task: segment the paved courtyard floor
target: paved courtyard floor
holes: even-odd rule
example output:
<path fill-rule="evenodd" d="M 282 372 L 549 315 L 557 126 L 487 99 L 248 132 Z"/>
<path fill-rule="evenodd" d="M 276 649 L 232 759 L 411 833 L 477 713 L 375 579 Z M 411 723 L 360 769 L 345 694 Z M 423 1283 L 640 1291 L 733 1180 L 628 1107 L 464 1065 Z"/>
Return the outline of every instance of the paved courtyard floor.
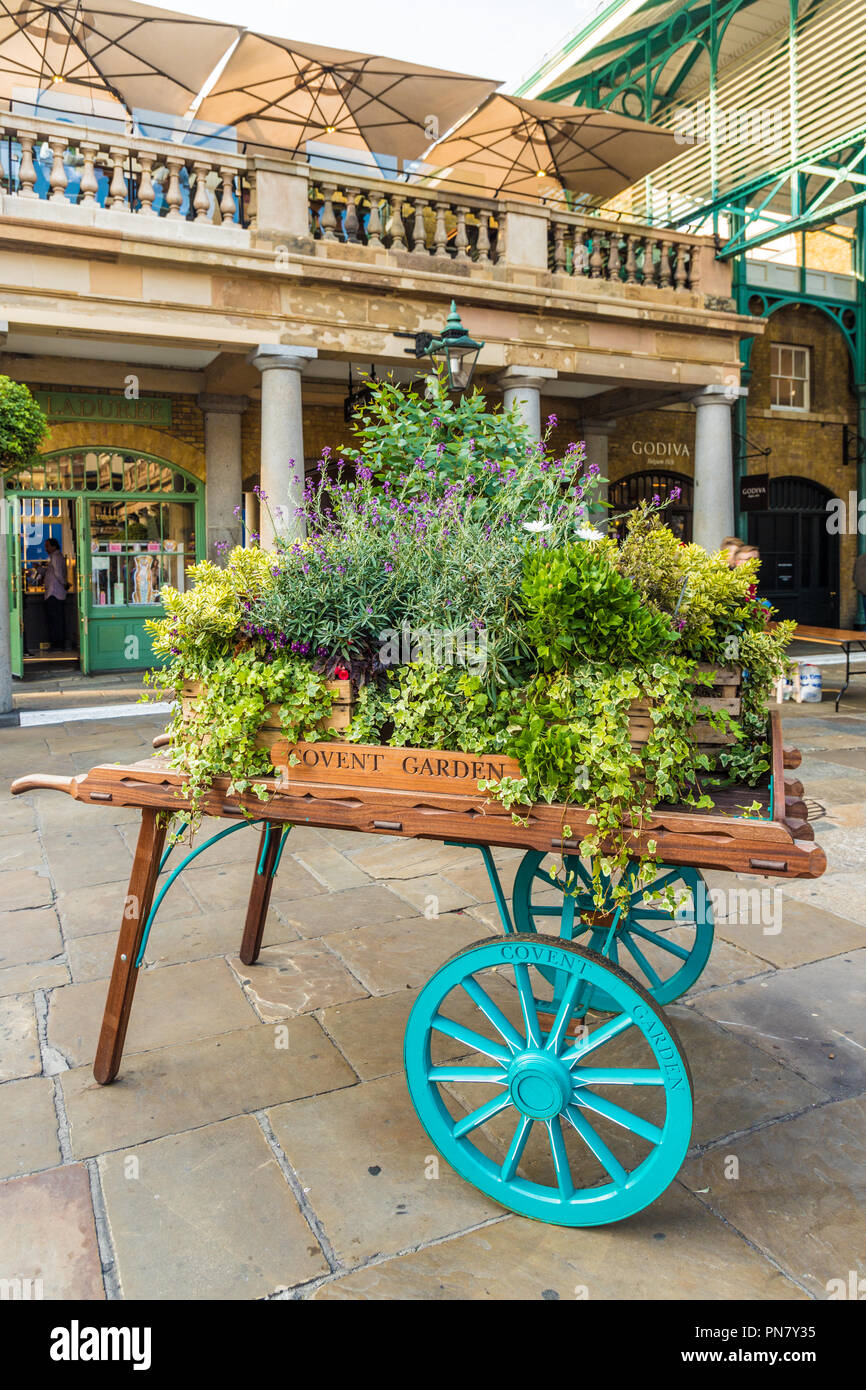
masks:
<path fill-rule="evenodd" d="M 481 858 L 467 850 L 338 832 L 294 830 L 277 877 L 260 965 L 245 969 L 237 957 L 256 834 L 244 829 L 211 849 L 172 887 L 155 926 L 138 990 L 120 1080 L 108 1089 L 95 1085 L 90 1070 L 131 860 L 136 812 L 83 806 L 50 791 L 12 800 L 7 783 L 26 771 L 78 772 L 98 762 L 144 758 L 162 721 L 150 716 L 0 730 L 0 1278 L 42 1278 L 44 1298 L 262 1299 L 822 1299 L 832 1281 L 866 1276 L 866 808 L 866 695 L 853 692 L 836 716 L 831 703 L 785 709 L 786 739 L 802 748 L 805 794 L 827 812 L 814 824 L 830 865 L 820 881 L 781 883 L 781 931 L 729 918 L 718 923 L 713 957 L 693 991 L 668 1009 L 686 1046 L 697 1094 L 693 1146 L 677 1180 L 655 1204 L 627 1222 L 591 1230 L 549 1228 L 508 1214 L 436 1161 L 409 1102 L 402 1073 L 402 1028 L 419 987 L 453 951 L 496 930 Z M 497 856 L 507 885 L 520 856 L 505 851 Z M 710 886 L 764 886 L 713 872 Z"/>

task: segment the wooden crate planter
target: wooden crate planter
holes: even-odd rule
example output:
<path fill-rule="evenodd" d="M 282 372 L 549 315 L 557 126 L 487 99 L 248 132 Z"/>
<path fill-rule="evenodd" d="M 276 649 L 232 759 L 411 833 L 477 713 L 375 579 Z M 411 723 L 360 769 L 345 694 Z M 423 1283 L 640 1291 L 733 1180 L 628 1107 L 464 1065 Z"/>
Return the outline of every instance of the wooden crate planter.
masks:
<path fill-rule="evenodd" d="M 699 710 L 714 714 L 724 710 L 735 718 L 739 716 L 741 707 L 740 690 L 743 670 L 739 667 L 722 667 L 705 662 L 698 664 L 695 681 Z M 691 731 L 699 750 L 711 754 L 717 753 L 720 747 L 735 742 L 735 733 L 714 729 L 708 719 L 699 717 Z M 653 727 L 650 711 L 651 701 L 634 701 L 630 707 L 629 724 L 632 747 L 637 747 L 647 742 Z"/>
<path fill-rule="evenodd" d="M 318 724 L 318 728 L 323 731 L 331 729 L 338 733 L 348 728 L 354 713 L 356 699 L 351 680 L 333 680 L 326 683 L 328 688 L 336 697 L 329 716 Z M 285 742 L 279 716 L 279 705 L 273 703 L 267 707 L 265 717 L 259 729 L 256 741 L 258 746 L 271 749 L 281 740 Z M 187 718 L 197 698 L 204 688 L 200 682 L 185 681 L 181 693 L 181 703 L 184 714 Z"/>

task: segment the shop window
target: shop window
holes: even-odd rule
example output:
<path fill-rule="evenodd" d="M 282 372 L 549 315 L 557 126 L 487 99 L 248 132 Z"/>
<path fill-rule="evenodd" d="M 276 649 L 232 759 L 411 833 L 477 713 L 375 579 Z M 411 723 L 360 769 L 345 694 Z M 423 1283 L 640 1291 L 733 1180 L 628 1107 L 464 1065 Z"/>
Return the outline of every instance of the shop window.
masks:
<path fill-rule="evenodd" d="M 92 604 L 96 606 L 153 605 L 160 603 L 161 588 L 167 584 L 182 592 L 187 588 L 187 571 L 195 561 L 194 504 L 180 501 L 118 500 L 100 498 L 89 502 L 90 520 Z"/>
<path fill-rule="evenodd" d="M 808 348 L 778 343 L 772 343 L 771 348 L 771 405 L 773 409 L 808 411 L 810 407 L 810 354 Z"/>

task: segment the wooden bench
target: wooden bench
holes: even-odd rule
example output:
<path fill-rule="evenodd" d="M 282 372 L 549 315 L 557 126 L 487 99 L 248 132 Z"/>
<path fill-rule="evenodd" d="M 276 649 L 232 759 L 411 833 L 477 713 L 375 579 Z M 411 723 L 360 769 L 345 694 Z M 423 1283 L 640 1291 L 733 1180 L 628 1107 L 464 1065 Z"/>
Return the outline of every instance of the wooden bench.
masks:
<path fill-rule="evenodd" d="M 858 648 L 866 654 L 866 632 L 846 629 L 838 629 L 798 625 L 791 640 L 802 640 L 840 648 L 845 652 L 846 661 L 845 681 L 835 698 L 835 709 L 838 713 L 840 701 L 850 682 L 851 675 L 850 660 L 852 648 Z"/>

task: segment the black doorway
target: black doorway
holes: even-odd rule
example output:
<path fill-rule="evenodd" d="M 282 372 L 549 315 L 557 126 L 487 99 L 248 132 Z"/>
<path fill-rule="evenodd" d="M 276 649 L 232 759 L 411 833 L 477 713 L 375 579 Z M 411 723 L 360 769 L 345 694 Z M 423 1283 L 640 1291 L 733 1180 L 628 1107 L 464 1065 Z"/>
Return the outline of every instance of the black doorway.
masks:
<path fill-rule="evenodd" d="M 759 592 L 772 603 L 783 619 L 793 618 L 804 625 L 837 627 L 839 610 L 838 584 L 839 574 L 839 537 L 828 533 L 827 501 L 833 496 L 831 491 L 806 478 L 790 476 L 770 480 L 768 511 L 749 513 L 749 543 L 759 548 L 761 561 Z"/>

